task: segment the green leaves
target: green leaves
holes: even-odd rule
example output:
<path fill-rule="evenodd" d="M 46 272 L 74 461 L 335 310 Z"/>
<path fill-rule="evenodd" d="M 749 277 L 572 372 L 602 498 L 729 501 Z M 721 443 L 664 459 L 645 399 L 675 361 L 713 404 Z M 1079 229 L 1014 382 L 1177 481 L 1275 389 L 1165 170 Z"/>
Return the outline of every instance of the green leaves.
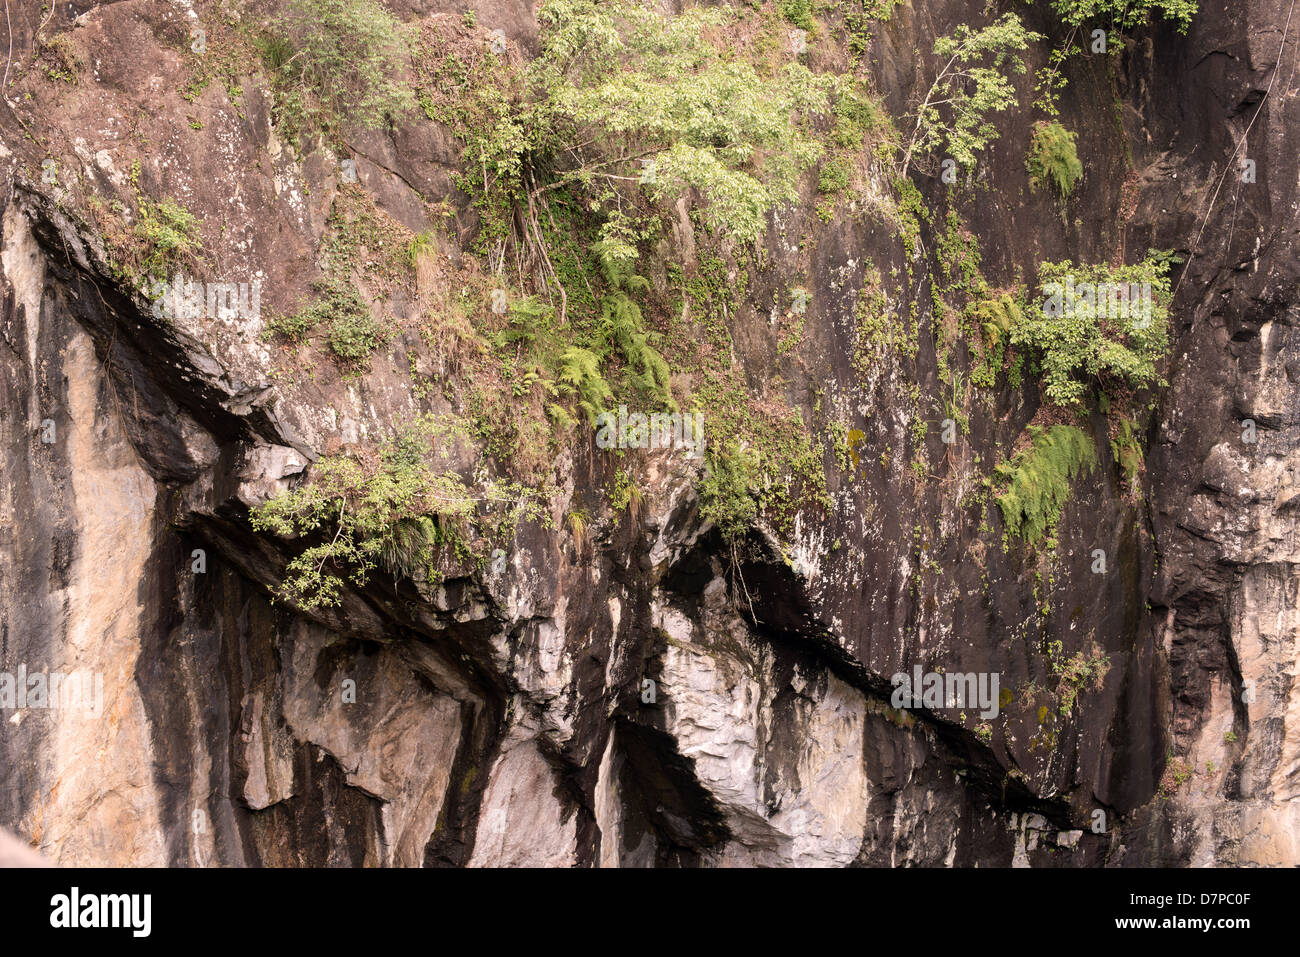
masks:
<path fill-rule="evenodd" d="M 1033 441 L 1032 447 L 1019 453 L 1011 460 L 995 467 L 995 478 L 1006 485 L 1004 491 L 996 497 L 1009 535 L 1033 543 L 1054 532 L 1070 492 L 1070 484 L 1079 474 L 1091 471 L 1097 459 L 1092 436 L 1075 426 L 1057 425 L 1047 430 L 1031 426 L 1028 431 Z"/>
<path fill-rule="evenodd" d="M 345 122 L 365 128 L 377 127 L 415 106 L 415 99 L 408 86 L 398 79 L 408 59 L 411 39 L 407 28 L 376 0 L 290 0 L 287 12 L 275 19 L 262 42 L 263 56 L 274 77 L 277 95 L 275 105 L 276 119 L 290 136 L 300 139 L 311 132 L 329 132 Z"/>
<path fill-rule="evenodd" d="M 599 356 L 587 349 L 573 345 L 562 353 L 558 362 L 557 379 L 561 391 L 576 398 L 578 406 L 587 416 L 589 423 L 594 426 L 599 415 L 605 411 L 614 398 L 613 394 L 601 372 Z"/>
<path fill-rule="evenodd" d="M 529 139 L 574 165 L 558 181 L 578 180 L 590 185 L 636 181 L 652 199 L 661 200 L 693 187 L 705 195 L 710 225 L 745 242 L 758 241 L 772 206 L 795 197 L 797 176 L 816 162 L 823 151 L 812 123 L 830 112 L 837 78 L 813 74 L 800 63 L 789 63 L 775 76 L 760 76 L 745 59 L 729 58 L 705 36 L 705 28 L 724 24 L 736 15 L 730 10 L 695 8 L 674 17 L 625 0 L 597 4 L 580 0 L 550 0 L 542 7 L 543 53 L 529 68 L 534 105 L 524 123 L 539 134 Z"/>
<path fill-rule="evenodd" d="M 810 32 L 817 28 L 812 13 L 812 0 L 779 0 L 778 7 L 783 18 L 789 23 Z"/>
<path fill-rule="evenodd" d="M 723 448 L 711 447 L 706 454 L 706 471 L 699 484 L 702 516 L 716 526 L 725 541 L 734 545 L 748 530 L 758 517 L 758 503 L 749 490 L 757 479 L 758 455 L 733 439 Z"/>
<path fill-rule="evenodd" d="M 1171 296 L 1166 261 L 1152 254 L 1143 262 L 1129 266 L 1081 266 L 1067 262 L 1041 264 L 1039 274 L 1041 297 L 1038 307 L 1027 309 L 1011 330 L 1011 344 L 1031 349 L 1041 357 L 1045 395 L 1059 406 L 1077 405 L 1088 393 L 1090 377 L 1105 389 L 1120 387 L 1139 389 L 1163 383 L 1156 366 L 1168 351 L 1168 307 Z"/>
<path fill-rule="evenodd" d="M 1084 170 L 1079 160 L 1075 142 L 1076 134 L 1067 130 L 1057 121 L 1036 123 L 1026 165 L 1035 188 L 1052 188 L 1063 199 L 1068 197 Z"/>
<path fill-rule="evenodd" d="M 391 335 L 386 326 L 375 318 L 350 281 L 329 272 L 313 282 L 312 287 L 318 297 L 293 314 L 274 318 L 268 324 L 269 330 L 295 342 L 304 342 L 323 325 L 328 346 L 341 362 L 355 370 L 363 368 L 366 360 Z"/>
<path fill-rule="evenodd" d="M 1001 134 L 990 115 L 1015 107 L 1017 99 L 1011 76 L 1026 72 L 1026 64 L 1019 55 L 1033 42 L 1043 39 L 1041 35 L 1026 29 L 1017 15 L 1009 13 L 985 28 L 976 30 L 965 24 L 959 25 L 950 35 L 936 39 L 934 51 L 944 64 L 915 114 L 913 135 L 903 158 L 900 175 L 905 177 L 914 156 L 926 156 L 942 146 L 946 153 L 967 169 L 973 168 L 978 153 Z"/>
<path fill-rule="evenodd" d="M 437 470 L 433 461 L 436 441 L 449 437 L 449 428 L 430 416 L 420 419 L 381 447 L 378 456 L 342 454 L 322 457 L 312 468 L 312 481 L 265 502 L 251 511 L 251 527 L 286 538 L 302 538 L 311 543 L 288 563 L 279 595 L 306 610 L 338 605 L 347 583 L 363 588 L 377 568 L 419 582 L 438 580 L 435 565 L 440 549 L 452 547 L 459 561 L 472 558 L 467 541 L 471 519 L 481 525 L 491 512 L 504 513 L 503 525 L 541 516 L 534 493 L 523 487 L 489 485 L 481 491 L 471 491 L 455 472 Z"/>
<path fill-rule="evenodd" d="M 139 205 L 140 217 L 134 235 L 144 244 L 139 265 L 144 276 L 157 280 L 166 280 L 169 270 L 192 261 L 202 250 L 198 219 L 182 205 L 170 199 L 155 202 L 142 198 Z"/>
<path fill-rule="evenodd" d="M 625 260 L 613 260 L 601 256 L 601 269 L 611 290 L 604 296 L 598 326 L 603 353 L 616 346 L 626 362 L 628 378 L 632 387 L 648 394 L 667 408 L 675 410 L 676 404 L 671 395 L 669 369 L 666 360 L 650 343 L 650 334 L 643 330 L 641 310 L 629 294 L 648 290 L 649 284 L 645 278 L 631 272 L 631 263 Z"/>
<path fill-rule="evenodd" d="M 1076 27 L 1094 23 L 1111 24 L 1120 29 L 1131 29 L 1147 24 L 1153 13 L 1173 22 L 1182 33 L 1186 33 L 1192 19 L 1198 8 L 1198 0 L 1052 0 L 1052 7 L 1067 25 Z"/>

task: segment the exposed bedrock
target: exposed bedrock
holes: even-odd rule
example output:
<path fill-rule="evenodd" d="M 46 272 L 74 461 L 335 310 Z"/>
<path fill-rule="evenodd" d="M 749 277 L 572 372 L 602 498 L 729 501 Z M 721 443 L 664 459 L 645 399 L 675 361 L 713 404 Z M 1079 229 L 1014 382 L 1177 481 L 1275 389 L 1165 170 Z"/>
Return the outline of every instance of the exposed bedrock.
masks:
<path fill-rule="evenodd" d="M 1036 387 L 1005 388 L 970 416 L 971 432 L 950 448 L 931 423 L 932 481 L 918 482 L 901 453 L 914 422 L 913 388 L 943 407 L 927 294 L 919 296 L 923 335 L 914 367 L 886 359 L 862 378 L 852 363 L 856 297 L 869 268 L 907 270 L 906 252 L 889 227 L 842 213 L 820 223 L 810 183 L 804 201 L 777 210 L 764 242 L 769 265 L 728 320 L 737 360 L 754 383 L 772 377 L 779 357 L 769 304 L 799 274 L 810 292 L 799 368 L 769 386 L 809 418 L 825 407 L 864 433 L 849 467 L 827 454 L 828 508 L 801 510 L 787 539 L 759 526 L 740 560 L 700 512 L 699 462 L 674 452 L 639 452 L 641 505 L 615 513 L 603 491 L 616 475 L 609 456 L 581 437 L 553 463 L 552 522 L 521 524 L 501 562 L 447 564 L 437 585 L 379 574 L 342 592 L 340 605 L 307 612 L 272 597 L 297 544 L 252 528 L 249 510 L 305 479 L 323 454 L 376 441 L 420 412 L 446 413 L 454 400 L 411 388 L 410 371 L 439 363 L 421 336 L 403 328 L 360 378 L 322 366 L 289 385 L 269 374 L 275 358 L 262 319 L 162 319 L 113 273 L 102 236 L 38 175 L 48 151 L 81 180 L 122 191 L 139 156 L 142 182 L 203 215 L 225 274 L 260 277 L 267 314 L 304 295 L 340 178 L 332 154 L 297 159 L 272 128 L 269 97 L 247 76 L 239 111 L 215 82 L 190 105 L 178 97 L 188 75 L 171 36 L 187 22 L 184 3 L 83 4 L 59 27 L 96 55 L 78 85 L 53 91 L 31 139 L 32 107 L 0 104 L 0 160 L 6 168 L 0 283 L 0 668 L 102 675 L 100 712 L 37 707 L 0 712 L 0 824 L 57 863 L 126 865 L 624 866 L 1300 865 L 1300 573 L 1300 367 L 1297 359 L 1300 113 L 1296 35 L 1284 0 L 1203 3 L 1185 38 L 1166 26 L 1138 32 L 1118 54 L 1076 63 L 1060 105 L 1087 165 L 1067 218 L 1028 185 L 1023 159 L 1033 117 L 1009 114 L 961 214 L 983 244 L 985 273 L 1009 279 L 1045 260 L 1109 261 L 1149 247 L 1179 250 L 1172 351 L 1136 495 L 1109 461 L 1078 481 L 1062 518 L 1052 574 L 982 526 L 991 508 L 971 496 L 1041 407 Z M 460 155 L 448 129 L 422 116 L 405 128 L 348 142 L 362 186 L 388 216 L 415 232 L 432 228 L 431 202 L 447 199 L 457 230 L 472 235 L 476 214 L 452 180 Z M 904 114 L 924 82 L 913 53 L 972 15 L 965 1 L 912 0 L 873 41 L 873 78 L 891 112 Z M 996 674 L 1013 696 L 1000 715 L 891 707 L 891 675 L 921 670 Z M 1061 714 L 1046 649 L 1106 656 L 1105 680 Z M 479 23 L 508 30 L 516 57 L 537 52 L 537 21 L 529 5 L 479 0 Z M 389 3 L 405 19 L 462 17 L 462 4 Z M 15 55 L 29 51 L 40 12 L 15 13 Z M 1257 181 L 1241 183 L 1234 152 L 1244 136 Z M 693 256 L 692 222 L 683 211 L 673 248 Z M 468 474 L 479 450 L 454 446 L 447 453 Z M 937 207 L 943 183 L 919 174 L 915 182 Z M 562 521 L 573 507 L 592 517 L 580 536 Z M 1093 574 L 1095 549 L 1108 555 L 1109 573 Z M 1047 33 L 1046 4 L 1025 15 Z"/>

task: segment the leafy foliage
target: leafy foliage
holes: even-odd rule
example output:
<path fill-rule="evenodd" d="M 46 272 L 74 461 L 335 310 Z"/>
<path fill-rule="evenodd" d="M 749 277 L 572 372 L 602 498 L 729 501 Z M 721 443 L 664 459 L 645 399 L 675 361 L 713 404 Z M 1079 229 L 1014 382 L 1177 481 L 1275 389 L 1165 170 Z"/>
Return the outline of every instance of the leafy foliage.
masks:
<path fill-rule="evenodd" d="M 1093 440 L 1086 432 L 1074 426 L 1056 425 L 1047 430 L 1034 426 L 1028 428 L 1033 445 L 995 468 L 995 479 L 1005 484 L 1005 489 L 996 498 L 1009 536 L 1017 536 L 1032 544 L 1054 531 L 1070 491 L 1070 484 L 1081 472 L 1092 471 L 1096 458 Z"/>
<path fill-rule="evenodd" d="M 306 610 L 338 605 L 347 582 L 363 588 L 377 569 L 420 582 L 437 580 L 436 560 L 440 549 L 451 547 L 458 561 L 472 558 L 467 539 L 471 518 L 481 524 L 491 512 L 501 513 L 504 527 L 541 515 L 533 496 L 526 488 L 490 486 L 480 494 L 474 494 L 454 472 L 439 472 L 431 460 L 431 439 L 445 436 L 448 430 L 432 418 L 421 419 L 371 456 L 344 454 L 323 457 L 313 466 L 312 481 L 266 502 L 252 510 L 252 528 L 288 538 L 305 537 L 311 543 L 288 563 L 279 595 Z"/>
<path fill-rule="evenodd" d="M 831 198 L 858 187 L 873 156 L 897 139 L 888 116 L 862 78 L 814 74 L 800 61 L 771 55 L 788 31 L 773 5 L 687 5 L 678 13 L 632 0 L 548 0 L 539 7 L 540 55 L 521 67 L 508 58 L 484 57 L 448 24 L 426 24 L 416 61 L 420 103 L 427 114 L 450 125 L 464 143 L 465 176 L 459 181 L 482 216 L 477 248 L 490 273 L 506 276 L 517 264 L 522 286 L 558 308 L 547 343 L 501 360 L 515 365 L 535 361 L 561 397 L 588 418 L 631 390 L 642 403 L 676 408 L 672 384 L 692 386 L 694 404 L 729 434 L 745 434 L 761 465 L 760 509 L 777 524 L 790 521 L 796 505 L 826 490 L 820 450 L 802 419 L 779 402 L 759 401 L 735 359 L 727 325 L 735 318 L 736 292 L 698 274 L 675 281 L 690 309 L 665 308 L 635 266 L 643 249 L 660 247 L 684 197 L 700 245 L 721 249 L 734 264 L 728 284 L 743 283 L 750 249 L 764 233 L 772 208 L 798 197 L 798 187 L 831 149 L 820 184 Z M 488 396 L 474 415 L 502 433 Z M 868 0 L 863 9 L 885 16 L 893 0 Z M 569 423 L 565 410 L 555 401 L 546 408 L 552 422 Z M 690 374 L 672 378 L 669 359 L 686 365 Z M 685 287 L 710 286 L 701 299 Z"/>
<path fill-rule="evenodd" d="M 699 484 L 702 517 L 716 525 L 725 542 L 734 545 L 747 531 L 758 516 L 758 505 L 750 490 L 757 478 L 758 461 L 755 453 L 733 438 L 723 447 L 711 446 L 706 455 L 706 471 Z"/>
<path fill-rule="evenodd" d="M 364 128 L 378 127 L 415 106 L 410 88 L 397 79 L 409 57 L 409 30 L 377 0 L 289 0 L 286 12 L 275 19 L 262 40 L 263 57 L 275 80 L 275 115 L 278 123 L 291 138 L 300 139 L 312 132 L 329 132 L 346 122 Z"/>
<path fill-rule="evenodd" d="M 789 23 L 810 32 L 817 28 L 812 13 L 812 0 L 779 0 L 778 7 L 783 18 Z"/>
<path fill-rule="evenodd" d="M 1090 23 L 1110 23 L 1120 29 L 1131 29 L 1144 25 L 1154 13 L 1173 22 L 1182 34 L 1186 32 L 1198 8 L 1198 0 L 1052 0 L 1052 7 L 1067 25 L 1079 27 Z"/>
<path fill-rule="evenodd" d="M 142 198 L 139 204 L 139 220 L 135 229 L 135 237 L 144 245 L 140 257 L 140 267 L 144 277 L 166 280 L 169 270 L 190 263 L 202 249 L 197 218 L 182 205 L 168 198 L 157 202 Z"/>
<path fill-rule="evenodd" d="M 634 521 L 638 521 L 644 505 L 644 494 L 632 475 L 629 468 L 621 469 L 607 488 L 610 507 L 615 512 L 626 512 Z"/>
<path fill-rule="evenodd" d="M 435 248 L 432 235 L 428 232 L 423 232 L 414 236 L 406 248 L 406 258 L 413 269 L 417 269 L 424 258 L 433 254 Z"/>
<path fill-rule="evenodd" d="M 1168 309 L 1170 290 L 1166 260 L 1150 254 L 1146 260 L 1131 266 L 1080 266 L 1067 262 L 1041 264 L 1039 277 L 1043 298 L 1041 307 L 1027 309 L 1011 331 L 1011 343 L 1034 350 L 1041 358 L 1045 395 L 1063 407 L 1077 404 L 1088 392 L 1087 376 L 1097 381 L 1103 388 L 1119 386 L 1136 389 L 1164 383 L 1156 367 L 1168 351 Z M 1150 299 L 1132 296 L 1133 284 L 1149 284 Z M 1068 297 L 1071 288 L 1092 294 Z"/>
<path fill-rule="evenodd" d="M 1011 76 L 1026 72 L 1025 61 L 1019 56 L 1033 42 L 1043 39 L 1042 35 L 1026 29 L 1017 14 L 1010 13 L 978 31 L 963 23 L 950 34 L 935 41 L 934 51 L 943 65 L 916 112 L 913 132 L 901 164 L 900 175 L 905 177 L 914 157 L 927 155 L 942 145 L 948 154 L 966 169 L 974 168 L 977 153 L 998 137 L 999 131 L 989 115 L 1014 107 L 1017 99 Z"/>
<path fill-rule="evenodd" d="M 838 81 L 792 61 L 769 77 L 710 38 L 738 14 L 727 8 L 690 8 L 675 16 L 630 0 L 548 0 L 539 10 L 542 52 L 527 68 L 517 99 L 503 95 L 508 79 L 500 77 L 499 92 L 471 108 L 491 122 L 464 131 L 471 167 L 485 167 L 492 178 L 486 188 L 520 198 L 546 168 L 551 190 L 575 181 L 591 192 L 601 208 L 613 204 L 615 190 L 632 181 L 652 201 L 672 198 L 693 187 L 705 197 L 710 225 L 751 243 L 764 231 L 766 213 L 777 203 L 795 198 L 798 173 L 812 166 L 823 152 L 813 124 L 830 113 Z"/>
<path fill-rule="evenodd" d="M 821 168 L 819 174 L 818 191 L 824 194 L 834 194 L 843 190 L 848 186 L 851 173 L 847 160 L 839 156 L 830 158 Z"/>
<path fill-rule="evenodd" d="M 1005 341 L 1013 329 L 1023 323 L 1023 312 L 1018 302 L 1009 295 L 1004 294 L 995 298 L 986 299 L 972 304 L 968 308 L 968 312 L 978 323 L 987 340 L 993 342 Z"/>
<path fill-rule="evenodd" d="M 1084 171 L 1078 156 L 1076 145 L 1076 134 L 1065 129 L 1058 121 L 1036 123 L 1026 165 L 1035 188 L 1052 188 L 1063 199 L 1069 196 Z"/>
<path fill-rule="evenodd" d="M 326 340 L 332 352 L 346 365 L 357 368 L 388 338 L 389 332 L 373 315 L 352 284 L 328 273 L 312 284 L 317 297 L 294 314 L 275 318 L 268 323 L 269 330 L 295 342 L 303 342 L 320 327 L 324 325 Z"/>
<path fill-rule="evenodd" d="M 1061 717 L 1068 717 L 1074 706 L 1081 691 L 1089 689 L 1095 692 L 1101 690 L 1110 667 L 1109 658 L 1094 643 L 1086 656 L 1082 650 L 1067 658 L 1063 654 L 1063 644 L 1059 641 L 1049 642 L 1048 651 L 1049 662 L 1058 682 L 1055 694 L 1059 702 L 1059 713 Z"/>
<path fill-rule="evenodd" d="M 375 318 L 350 288 L 350 295 L 343 300 L 345 307 L 331 315 L 327 339 L 331 351 L 346 364 L 360 365 L 388 338 L 389 330 Z"/>
<path fill-rule="evenodd" d="M 856 58 L 860 58 L 867 53 L 872 36 L 872 24 L 889 22 L 895 7 L 902 4 L 905 0 L 843 0 L 839 5 L 844 15 L 848 37 L 850 53 Z"/>

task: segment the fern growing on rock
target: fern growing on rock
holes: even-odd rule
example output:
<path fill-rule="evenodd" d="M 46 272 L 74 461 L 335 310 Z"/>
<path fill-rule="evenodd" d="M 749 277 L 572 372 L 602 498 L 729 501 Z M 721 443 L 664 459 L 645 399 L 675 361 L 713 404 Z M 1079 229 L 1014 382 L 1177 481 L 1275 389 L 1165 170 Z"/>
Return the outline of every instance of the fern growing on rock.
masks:
<path fill-rule="evenodd" d="M 671 395 L 669 367 L 665 359 L 651 343 L 650 334 L 643 329 L 641 309 L 632 297 L 632 293 L 649 291 L 649 281 L 632 272 L 631 259 L 611 257 L 602 248 L 599 252 L 600 268 L 609 290 L 604 297 L 598 325 L 600 338 L 606 351 L 616 347 L 627 364 L 627 379 L 632 387 L 652 396 L 666 407 L 675 410 L 676 404 Z"/>
<path fill-rule="evenodd" d="M 586 416 L 590 424 L 595 425 L 598 416 L 605 411 L 613 399 L 613 393 L 601 372 L 599 357 L 588 349 L 573 345 L 564 351 L 559 358 L 557 373 L 557 383 L 561 392 L 574 398 L 578 407 Z"/>
<path fill-rule="evenodd" d="M 1061 199 L 1067 199 L 1084 171 L 1078 156 L 1076 145 L 1076 134 L 1064 128 L 1058 121 L 1036 123 L 1027 161 L 1027 166 L 1034 188 L 1054 190 Z"/>
<path fill-rule="evenodd" d="M 1005 489 L 996 497 L 1009 537 L 1018 537 L 1031 544 L 1053 534 L 1070 493 L 1071 483 L 1081 474 L 1090 473 L 1096 462 L 1094 442 L 1089 434 L 1076 426 L 1056 425 L 1048 429 L 1031 426 L 1028 430 L 1032 440 L 1031 446 L 995 468 L 995 478 Z"/>

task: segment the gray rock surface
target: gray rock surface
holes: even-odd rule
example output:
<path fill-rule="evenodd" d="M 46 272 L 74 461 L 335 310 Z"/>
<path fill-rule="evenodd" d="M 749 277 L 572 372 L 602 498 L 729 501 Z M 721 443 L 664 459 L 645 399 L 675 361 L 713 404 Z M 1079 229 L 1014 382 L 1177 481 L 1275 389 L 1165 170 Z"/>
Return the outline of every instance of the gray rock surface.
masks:
<path fill-rule="evenodd" d="M 821 224 L 813 199 L 779 210 L 765 245 L 770 262 L 730 321 L 739 364 L 812 420 L 815 408 L 866 434 L 853 470 L 826 461 L 831 508 L 800 512 L 788 541 L 763 528 L 737 576 L 720 536 L 699 514 L 698 463 L 667 453 L 643 454 L 640 514 L 613 513 L 602 494 L 613 472 L 588 443 L 557 458 L 555 526 L 522 525 L 501 567 L 453 568 L 437 587 L 377 576 L 333 608 L 305 613 L 271 599 L 295 544 L 251 529 L 247 511 L 301 480 L 324 453 L 376 441 L 419 411 L 446 412 L 447 397 L 412 390 L 411 368 L 437 369 L 444 358 L 407 328 L 361 378 L 327 366 L 285 380 L 262 320 L 162 319 L 116 277 L 82 200 L 87 190 L 125 196 L 134 158 L 148 186 L 201 212 L 226 273 L 262 279 L 267 316 L 304 297 L 339 175 L 320 151 L 300 160 L 275 137 L 267 97 L 247 76 L 239 110 L 215 82 L 191 106 L 178 97 L 189 78 L 176 45 L 186 5 L 119 0 L 58 23 L 92 58 L 83 81 L 66 89 L 27 75 L 0 106 L 3 225 L 0 276 L 0 667 L 102 674 L 102 715 L 41 708 L 0 713 L 0 824 L 19 835 L 0 856 L 89 865 L 657 866 L 1300 865 L 1300 552 L 1300 369 L 1296 365 L 1300 125 L 1295 31 L 1277 61 L 1288 7 L 1279 0 L 1204 5 L 1185 39 L 1162 27 L 1072 74 L 1061 108 L 1090 163 L 1068 219 L 1029 189 L 1022 159 L 1031 117 L 1011 117 L 963 214 L 984 243 L 986 273 L 1007 281 L 1047 259 L 1101 260 L 1154 246 L 1188 253 L 1174 305 L 1175 341 L 1136 498 L 1107 467 L 1080 481 L 1063 520 L 1042 614 L 1036 564 L 985 530 L 969 496 L 1039 408 L 1034 390 L 1005 388 L 971 416 L 971 434 L 950 451 L 933 434 L 922 445 L 942 480 L 918 485 L 902 453 L 920 407 L 907 398 L 918 383 L 930 411 L 943 407 L 932 342 L 909 368 L 886 361 L 861 380 L 851 368 L 855 301 L 870 261 L 885 275 L 908 264 L 892 230 L 844 212 Z M 475 215 L 449 178 L 459 159 L 447 129 L 422 118 L 399 131 L 350 142 L 363 186 L 396 222 L 432 229 L 428 204 L 446 198 L 466 235 Z M 971 712 L 900 712 L 889 705 L 889 676 L 913 668 L 999 673 L 1017 700 L 989 729 Z M 920 82 L 912 52 L 969 15 L 970 3 L 913 0 L 873 42 L 873 76 L 893 113 L 902 114 Z M 1057 640 L 1068 655 L 1098 647 L 1111 662 L 1104 682 L 1046 733 L 1033 687 L 1049 681 L 1043 650 Z M 812 294 L 798 366 L 781 368 L 767 308 L 792 275 L 806 276 Z M 508 29 L 517 57 L 536 51 L 536 19 L 527 4 L 475 0 L 481 24 Z M 1245 131 L 1259 182 L 1219 185 Z M 37 14 L 15 14 L 16 55 L 33 50 Z M 42 184 L 38 170 L 48 151 L 80 186 Z M 390 4 L 407 17 L 460 16 L 459 5 Z M 583 542 L 559 521 L 571 506 L 593 516 Z M 683 208 L 674 243 L 693 261 L 696 236 Z M 1112 557 L 1111 575 L 1089 573 L 1096 548 Z"/>

